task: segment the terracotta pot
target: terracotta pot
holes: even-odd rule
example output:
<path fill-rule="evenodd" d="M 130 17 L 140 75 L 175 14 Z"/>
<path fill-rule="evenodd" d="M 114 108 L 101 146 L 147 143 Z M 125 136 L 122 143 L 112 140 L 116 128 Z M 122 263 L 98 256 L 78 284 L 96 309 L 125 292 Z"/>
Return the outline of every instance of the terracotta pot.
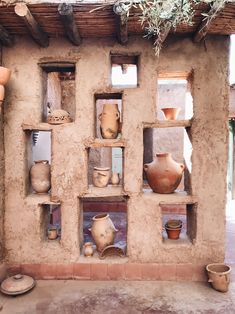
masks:
<path fill-rule="evenodd" d="M 175 219 L 171 219 L 167 221 L 166 226 L 169 228 L 174 229 L 182 227 L 182 221 L 180 220 Z"/>
<path fill-rule="evenodd" d="M 176 162 L 172 159 L 171 154 L 167 153 L 157 154 L 154 160 L 150 163 L 144 165 L 144 169 L 146 173 L 147 180 L 152 190 L 156 193 L 160 193 L 164 194 L 173 193 L 180 183 L 185 166 L 182 164 Z"/>
<path fill-rule="evenodd" d="M 94 252 L 93 243 L 91 242 L 86 242 L 84 245 L 84 256 L 89 257 L 93 256 Z"/>
<path fill-rule="evenodd" d="M 32 187 L 36 193 L 46 193 L 50 190 L 51 184 L 50 166 L 48 161 L 46 160 L 37 160 L 39 161 L 35 161 L 35 165 L 32 166 L 30 170 L 30 174 L 31 182 Z"/>
<path fill-rule="evenodd" d="M 179 236 L 181 232 L 182 227 L 176 228 L 169 228 L 166 224 L 165 227 L 169 240 L 170 239 L 176 240 L 179 239 Z"/>
<path fill-rule="evenodd" d="M 0 85 L 0 101 L 1 103 L 4 99 L 5 95 L 5 87 L 2 85 Z"/>
<path fill-rule="evenodd" d="M 160 110 L 164 113 L 163 114 L 165 119 L 168 120 L 176 120 L 181 109 L 182 108 L 164 108 Z"/>
<path fill-rule="evenodd" d="M 93 222 L 92 227 L 90 230 L 93 238 L 95 242 L 97 249 L 98 252 L 100 252 L 106 247 L 113 244 L 114 242 L 115 235 L 117 231 L 111 219 L 110 219 L 108 214 L 98 214 L 92 218 Z"/>
<path fill-rule="evenodd" d="M 218 291 L 223 292 L 227 292 L 228 290 L 229 285 L 230 281 L 230 277 L 231 267 L 225 264 L 221 263 L 215 263 L 211 264 L 208 264 L 206 267 L 207 273 L 209 278 L 208 282 L 210 282 L 213 288 Z"/>
<path fill-rule="evenodd" d="M 11 73 L 11 69 L 10 71 L 8 68 L 0 66 L 0 84 L 3 85 L 7 84 L 8 80 L 9 81 Z"/>
<path fill-rule="evenodd" d="M 120 119 L 120 113 L 118 109 L 118 105 L 116 104 L 104 104 L 102 113 L 98 117 L 101 123 L 101 134 L 103 138 L 108 139 L 113 139 L 117 138 L 119 129 Z"/>
<path fill-rule="evenodd" d="M 93 174 L 93 178 L 92 176 L 94 186 L 99 187 L 106 187 L 108 184 L 110 177 L 110 168 L 107 167 L 107 168 L 94 167 Z"/>
<path fill-rule="evenodd" d="M 112 172 L 111 181 L 112 185 L 118 185 L 120 181 L 120 177 L 119 173 L 115 172 Z"/>
<path fill-rule="evenodd" d="M 51 227 L 47 229 L 49 230 L 48 231 L 47 233 L 48 239 L 53 240 L 57 238 L 58 236 L 57 228 L 55 227 Z"/>

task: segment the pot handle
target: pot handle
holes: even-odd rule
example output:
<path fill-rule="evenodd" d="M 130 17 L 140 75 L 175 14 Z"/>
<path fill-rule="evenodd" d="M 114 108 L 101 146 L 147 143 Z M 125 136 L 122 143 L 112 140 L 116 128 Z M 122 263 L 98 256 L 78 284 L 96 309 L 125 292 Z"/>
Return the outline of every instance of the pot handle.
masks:
<path fill-rule="evenodd" d="M 148 164 L 144 164 L 144 166 L 143 167 L 145 172 L 147 172 L 149 167 L 149 165 Z"/>
<path fill-rule="evenodd" d="M 98 118 L 101 122 L 102 113 L 101 112 L 98 116 Z"/>
<path fill-rule="evenodd" d="M 185 168 L 185 165 L 184 164 L 180 164 L 180 168 L 181 168 L 183 172 Z"/>
<path fill-rule="evenodd" d="M 106 176 L 107 175 L 100 172 L 97 172 L 97 174 L 102 176 Z"/>
<path fill-rule="evenodd" d="M 88 228 L 88 229 L 91 233 L 91 229 L 93 228 Z"/>
<path fill-rule="evenodd" d="M 116 119 L 117 121 L 120 117 L 120 112 L 118 112 L 120 111 L 116 112 Z"/>
<path fill-rule="evenodd" d="M 214 281 L 212 279 L 208 279 L 208 282 L 211 283 Z"/>

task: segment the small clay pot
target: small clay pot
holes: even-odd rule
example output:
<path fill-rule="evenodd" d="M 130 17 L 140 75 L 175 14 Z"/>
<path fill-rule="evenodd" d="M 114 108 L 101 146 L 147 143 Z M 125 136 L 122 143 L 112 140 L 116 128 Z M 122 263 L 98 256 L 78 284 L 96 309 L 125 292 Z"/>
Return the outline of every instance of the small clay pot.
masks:
<path fill-rule="evenodd" d="M 8 69 L 8 68 L 0 66 L 0 84 L 2 85 L 6 85 L 10 78 L 11 72 L 12 71 Z"/>
<path fill-rule="evenodd" d="M 0 85 L 0 102 L 3 102 L 5 95 L 5 87 L 2 85 Z"/>
<path fill-rule="evenodd" d="M 55 227 L 50 227 L 49 229 L 48 227 L 47 235 L 49 240 L 55 240 L 58 236 L 57 228 Z"/>
<path fill-rule="evenodd" d="M 231 267 L 225 264 L 221 263 L 215 263 L 211 264 L 208 264 L 206 267 L 207 273 L 209 278 L 208 282 L 210 282 L 213 288 L 218 291 L 223 292 L 227 292 L 229 287 L 230 279 Z"/>
<path fill-rule="evenodd" d="M 109 167 L 103 168 L 98 167 L 94 167 L 93 174 L 93 178 L 92 176 L 94 186 L 99 187 L 106 187 L 108 184 L 110 177 L 110 169 Z"/>
<path fill-rule="evenodd" d="M 175 240 L 179 239 L 179 237 L 181 232 L 182 226 L 177 228 L 169 228 L 167 225 L 166 223 L 165 228 L 169 239 Z"/>
<path fill-rule="evenodd" d="M 179 107 L 175 108 L 164 108 L 160 110 L 163 112 L 163 113 L 165 120 L 176 120 L 181 109 L 182 108 L 178 108 Z"/>
<path fill-rule="evenodd" d="M 91 242 L 86 242 L 84 245 L 84 256 L 89 257 L 93 256 L 94 252 L 93 243 Z"/>
<path fill-rule="evenodd" d="M 175 219 L 171 219 L 167 221 L 166 226 L 171 229 L 175 229 L 183 227 L 182 226 L 182 221 L 180 220 Z"/>
<path fill-rule="evenodd" d="M 118 185 L 120 181 L 120 174 L 116 172 L 112 172 L 111 181 L 112 185 Z"/>

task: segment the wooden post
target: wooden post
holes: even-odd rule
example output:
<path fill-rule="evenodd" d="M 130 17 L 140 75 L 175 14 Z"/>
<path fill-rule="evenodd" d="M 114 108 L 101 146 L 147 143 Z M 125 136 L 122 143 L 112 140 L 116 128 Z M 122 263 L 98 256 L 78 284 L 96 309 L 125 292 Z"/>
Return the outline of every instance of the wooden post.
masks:
<path fill-rule="evenodd" d="M 48 36 L 42 29 L 31 13 L 26 4 L 22 3 L 17 3 L 15 6 L 15 12 L 18 16 L 22 18 L 30 33 L 33 38 L 40 46 L 44 47 L 48 47 L 49 43 L 49 39 Z"/>
<path fill-rule="evenodd" d="M 128 34 L 127 19 L 126 15 L 116 15 L 117 32 L 117 36 L 119 43 L 123 45 L 127 44 L 128 40 Z"/>
<path fill-rule="evenodd" d="M 65 29 L 67 35 L 69 39 L 73 44 L 77 46 L 81 44 L 81 37 L 79 33 L 78 29 L 76 25 L 73 13 L 73 9 L 72 5 L 64 3 L 63 3 L 58 6 L 58 11 L 60 15 L 61 20 Z"/>
<path fill-rule="evenodd" d="M 3 45 L 11 47 L 12 45 L 13 47 L 14 42 L 13 38 L 8 32 L 1 24 L 0 26 L 0 40 Z"/>

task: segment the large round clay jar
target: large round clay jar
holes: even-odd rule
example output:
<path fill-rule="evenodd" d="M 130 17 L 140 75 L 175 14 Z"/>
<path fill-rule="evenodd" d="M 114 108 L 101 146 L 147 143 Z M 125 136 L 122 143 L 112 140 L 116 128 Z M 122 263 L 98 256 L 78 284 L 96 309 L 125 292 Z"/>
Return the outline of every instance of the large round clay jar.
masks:
<path fill-rule="evenodd" d="M 102 113 L 99 115 L 99 119 L 101 123 L 101 134 L 104 139 L 113 139 L 117 138 L 119 129 L 120 119 L 120 113 L 118 109 L 118 105 L 117 104 L 113 104 L 107 103 L 109 104 L 104 104 Z"/>
<path fill-rule="evenodd" d="M 31 183 L 33 190 L 37 193 L 47 193 L 50 189 L 51 185 L 51 181 L 50 166 L 48 161 L 46 160 L 37 160 L 39 161 L 35 161 L 35 165 L 32 166 L 30 170 L 30 175 Z"/>
<path fill-rule="evenodd" d="M 157 154 L 154 160 L 150 163 L 144 165 L 144 169 L 146 173 L 147 180 L 153 192 L 158 193 L 164 194 L 173 193 L 180 183 L 185 166 L 182 164 L 176 162 L 172 159 L 171 154 L 167 153 Z"/>
<path fill-rule="evenodd" d="M 0 84 L 3 85 L 7 84 L 7 82 L 8 82 L 10 78 L 11 72 L 8 68 L 0 66 Z"/>
<path fill-rule="evenodd" d="M 109 216 L 110 215 L 105 213 L 103 214 L 99 214 L 93 217 L 92 219 L 93 221 L 91 231 L 90 229 L 93 238 L 95 242 L 97 249 L 98 252 L 102 252 L 103 249 L 108 246 L 113 244 L 114 242 L 115 234 L 117 231 L 112 221 Z"/>

